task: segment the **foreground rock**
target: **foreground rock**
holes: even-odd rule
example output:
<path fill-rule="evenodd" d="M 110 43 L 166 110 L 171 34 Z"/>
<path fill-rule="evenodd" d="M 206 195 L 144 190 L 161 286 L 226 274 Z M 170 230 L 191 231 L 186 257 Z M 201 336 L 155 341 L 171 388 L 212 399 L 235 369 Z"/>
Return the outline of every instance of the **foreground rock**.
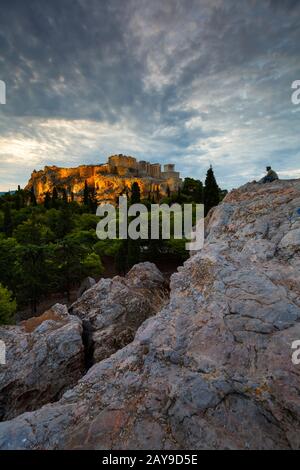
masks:
<path fill-rule="evenodd" d="M 207 237 L 204 249 L 188 260 L 180 271 L 172 277 L 170 302 L 158 315 L 147 320 L 137 332 L 134 342 L 107 359 L 95 364 L 74 388 L 66 392 L 60 401 L 0 425 L 0 447 L 4 449 L 54 449 L 58 448 L 87 449 L 225 449 L 263 449 L 300 448 L 300 366 L 292 364 L 292 342 L 300 338 L 300 266 L 298 236 L 300 225 L 300 180 L 263 185 L 251 184 L 230 193 L 222 204 L 210 214 L 207 229 Z"/>
<path fill-rule="evenodd" d="M 84 355 L 82 339 L 82 327 L 81 322 L 78 318 L 69 315 L 65 306 L 57 304 L 39 317 L 23 322 L 21 326 L 0 327 L 0 339 L 6 343 L 6 365 L 0 365 L 0 420 L 10 419 L 21 413 L 38 408 L 44 404 L 55 400 L 60 397 L 67 388 L 74 386 L 84 372 Z"/>
<path fill-rule="evenodd" d="M 92 350 L 93 360 L 97 362 L 108 357 L 132 341 L 137 329 L 147 318 L 156 314 L 167 300 L 167 294 L 165 282 L 163 276 L 153 263 L 145 262 L 134 266 L 125 277 L 116 276 L 112 279 L 102 279 L 82 295 L 71 307 L 70 311 L 81 318 L 84 323 L 85 330 L 90 333 L 90 346 Z"/>

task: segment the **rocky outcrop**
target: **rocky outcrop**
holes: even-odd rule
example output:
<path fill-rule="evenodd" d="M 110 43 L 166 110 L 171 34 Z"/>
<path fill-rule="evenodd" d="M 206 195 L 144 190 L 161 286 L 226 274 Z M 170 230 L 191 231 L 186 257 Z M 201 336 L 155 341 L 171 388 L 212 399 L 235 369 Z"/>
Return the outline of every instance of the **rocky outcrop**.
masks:
<path fill-rule="evenodd" d="M 96 284 L 96 283 L 95 279 L 89 276 L 82 281 L 76 295 L 77 295 L 77 298 L 80 298 L 84 293 L 85 292 Z"/>
<path fill-rule="evenodd" d="M 87 449 L 277 449 L 300 449 L 300 366 L 292 363 L 291 342 L 300 339 L 300 276 L 299 235 L 300 181 L 278 181 L 267 185 L 249 184 L 230 193 L 221 205 L 210 213 L 207 222 L 205 247 L 200 252 L 191 257 L 171 280 L 170 302 L 158 314 L 145 321 L 138 331 L 133 342 L 106 359 L 94 365 L 73 389 L 67 391 L 59 402 L 47 405 L 38 410 L 0 424 L 0 447 L 4 449 L 54 449 L 58 448 Z"/>
<path fill-rule="evenodd" d="M 6 365 L 0 365 L 0 420 L 10 419 L 21 413 L 39 408 L 43 404 L 57 400 L 67 388 L 74 386 L 84 372 L 84 355 L 82 339 L 82 327 L 81 322 L 78 318 L 69 315 L 65 306 L 57 304 L 41 316 L 25 321 L 19 326 L 0 327 L 0 339 L 6 343 Z"/>
<path fill-rule="evenodd" d="M 145 262 L 134 266 L 125 277 L 117 276 L 111 279 L 102 279 L 87 291 L 71 306 L 70 311 L 82 319 L 84 325 L 90 336 L 90 346 L 93 350 L 93 361 L 97 362 L 108 357 L 132 341 L 138 328 L 147 318 L 156 314 L 167 300 L 167 289 L 163 276 L 153 263 Z"/>
<path fill-rule="evenodd" d="M 25 189 L 30 191 L 33 189 L 37 201 L 41 203 L 43 202 L 47 193 L 51 195 L 55 187 L 61 196 L 82 203 L 85 185 L 92 189 L 98 203 L 105 202 L 115 203 L 121 194 L 125 194 L 130 195 L 132 184 L 136 182 L 139 186 L 142 198 L 156 199 L 163 196 L 167 196 L 170 193 L 177 192 L 182 183 L 179 173 L 175 171 L 175 165 L 170 164 L 164 165 L 164 171 L 161 171 L 161 166 L 159 163 L 153 164 L 143 161 L 139 162 L 133 157 L 121 155 L 115 155 L 108 158 L 108 163 L 96 165 L 83 165 L 72 168 L 65 168 L 54 166 L 47 166 L 42 170 L 38 171 L 34 170 L 29 181 Z"/>

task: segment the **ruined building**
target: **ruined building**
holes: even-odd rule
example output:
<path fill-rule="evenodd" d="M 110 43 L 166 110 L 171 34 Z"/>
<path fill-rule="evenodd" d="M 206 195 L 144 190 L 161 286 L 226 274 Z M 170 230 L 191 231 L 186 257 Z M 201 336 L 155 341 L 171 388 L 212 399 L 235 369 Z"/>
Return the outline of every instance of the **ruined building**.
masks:
<path fill-rule="evenodd" d="M 47 166 L 42 170 L 33 172 L 29 181 L 25 189 L 31 190 L 33 187 L 36 198 L 38 202 L 43 202 L 46 192 L 52 192 L 55 186 L 59 194 L 63 189 L 66 193 L 68 198 L 80 202 L 82 201 L 84 187 L 86 182 L 90 188 L 94 188 L 96 196 L 98 202 L 110 202 L 115 203 L 120 195 L 125 194 L 130 194 L 130 190 L 133 182 L 138 182 L 140 189 L 142 198 L 149 198 L 155 200 L 178 191 L 182 181 L 180 177 L 180 173 L 175 171 L 175 165 L 171 164 L 164 165 L 163 172 L 160 163 L 150 163 L 146 161 L 138 161 L 136 158 L 120 154 L 109 157 L 107 163 L 96 165 L 83 165 L 73 168 L 63 168 L 55 166 Z"/>

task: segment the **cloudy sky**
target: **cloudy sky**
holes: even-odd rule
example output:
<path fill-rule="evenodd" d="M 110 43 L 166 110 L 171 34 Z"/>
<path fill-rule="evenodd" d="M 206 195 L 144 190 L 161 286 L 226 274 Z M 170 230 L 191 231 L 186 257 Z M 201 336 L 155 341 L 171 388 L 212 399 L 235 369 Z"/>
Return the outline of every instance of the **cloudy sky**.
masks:
<path fill-rule="evenodd" d="M 300 77 L 300 0 L 20 0 L 0 0 L 0 80 L 5 81 L 7 89 L 6 105 L 0 105 L 0 192 L 26 183 L 33 169 L 39 169 L 46 165 L 70 166 L 104 162 L 110 154 L 122 153 L 153 161 L 176 163 L 183 175 L 204 179 L 209 164 L 213 165 L 219 184 L 228 189 L 263 175 L 266 164 L 271 164 L 283 178 L 300 177 L 300 107 L 291 103 L 291 83 Z"/>

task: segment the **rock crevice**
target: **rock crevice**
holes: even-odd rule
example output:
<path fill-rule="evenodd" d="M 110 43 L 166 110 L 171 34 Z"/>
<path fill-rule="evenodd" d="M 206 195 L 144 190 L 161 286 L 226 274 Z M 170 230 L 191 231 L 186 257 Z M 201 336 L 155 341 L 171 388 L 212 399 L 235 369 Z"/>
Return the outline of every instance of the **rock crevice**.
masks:
<path fill-rule="evenodd" d="M 117 325 L 127 304 L 121 298 L 116 311 L 111 313 L 116 285 L 126 293 L 127 281 L 117 279 L 100 285 L 92 295 L 98 297 L 96 309 L 84 303 L 84 295 L 72 310 L 81 318 L 86 316 L 97 330 L 95 336 L 98 362 L 94 364 L 76 385 L 65 393 L 59 401 L 0 424 L 0 448 L 37 449 L 292 449 L 300 449 L 300 368 L 292 362 L 292 342 L 300 339 L 300 263 L 298 231 L 300 227 L 300 180 L 274 182 L 266 185 L 248 184 L 231 192 L 219 206 L 209 213 L 206 223 L 206 239 L 203 249 L 191 257 L 171 278 L 169 302 L 155 315 L 146 319 L 138 329 L 133 341 L 104 359 L 102 346 L 113 352 L 110 344 L 102 334 L 110 326 L 105 322 L 108 317 Z M 104 316 L 98 314 L 104 305 L 107 311 Z"/>

